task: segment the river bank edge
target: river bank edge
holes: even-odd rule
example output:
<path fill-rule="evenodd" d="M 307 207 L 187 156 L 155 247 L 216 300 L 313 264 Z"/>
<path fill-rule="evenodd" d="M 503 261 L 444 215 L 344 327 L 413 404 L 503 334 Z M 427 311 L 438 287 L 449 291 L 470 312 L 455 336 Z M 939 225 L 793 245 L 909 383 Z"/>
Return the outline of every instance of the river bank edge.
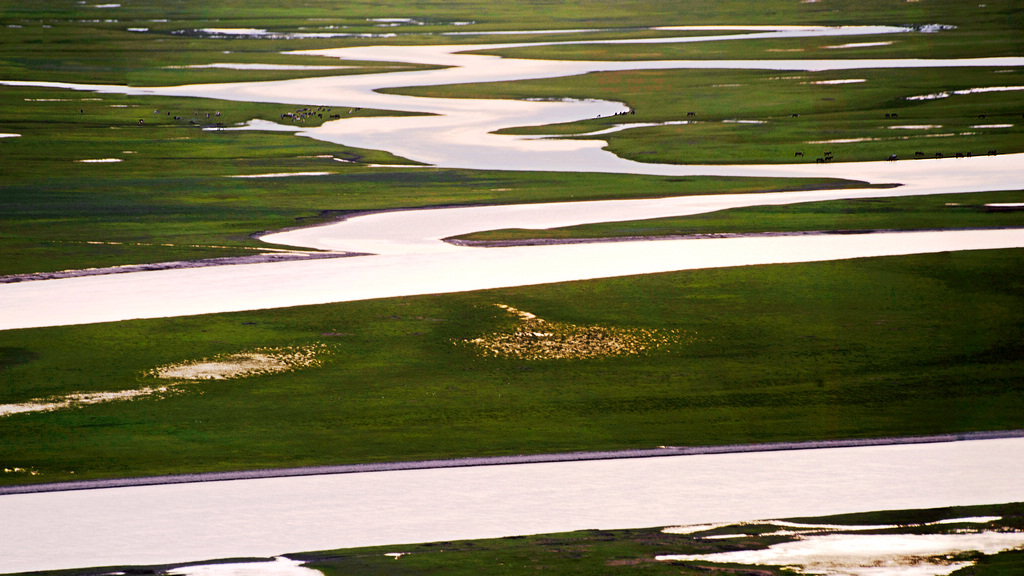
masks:
<path fill-rule="evenodd" d="M 917 436 L 741 444 L 713 446 L 663 446 L 647 449 L 481 457 L 399 462 L 390 462 L 217 472 L 92 480 L 22 485 L 0 486 L 0 496 L 9 495 L 190 483 L 375 472 L 562 462 L 679 456 L 844 448 L 1019 438 L 1024 437 L 1024 429 L 1013 430 L 968 432 Z"/>

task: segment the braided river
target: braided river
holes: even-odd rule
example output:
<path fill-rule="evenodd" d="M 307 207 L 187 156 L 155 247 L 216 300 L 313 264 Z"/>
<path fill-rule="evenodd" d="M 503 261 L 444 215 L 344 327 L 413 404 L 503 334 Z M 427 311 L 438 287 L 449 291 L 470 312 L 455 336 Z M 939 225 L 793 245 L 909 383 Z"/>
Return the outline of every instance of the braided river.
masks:
<path fill-rule="evenodd" d="M 913 67 L 1023 66 L 1024 58 L 928 60 L 807 60 L 580 62 L 524 60 L 458 53 L 463 50 L 529 45 L 525 44 L 347 48 L 317 52 L 342 59 L 396 61 L 447 66 L 436 70 L 279 81 L 147 88 L 5 81 L 7 85 L 49 86 L 74 90 L 400 110 L 429 116 L 339 119 L 311 129 L 255 124 L 238 128 L 288 129 L 300 136 L 392 153 L 425 165 L 466 169 L 597 172 L 682 176 L 760 176 L 845 178 L 896 187 L 614 201 L 396 211 L 354 217 L 329 225 L 268 234 L 261 239 L 275 245 L 366 254 L 342 258 L 138 272 L 0 284 L 0 330 L 271 308 L 419 294 L 451 292 L 701 268 L 812 261 L 945 251 L 1024 247 L 1024 232 L 1017 230 L 956 231 L 644 241 L 493 248 L 454 246 L 441 240 L 452 235 L 498 228 L 537 228 L 693 214 L 737 207 L 839 199 L 1020 189 L 1024 180 L 1024 154 L 891 162 L 712 166 L 645 164 L 625 160 L 601 149 L 604 142 L 495 135 L 502 128 L 565 122 L 625 112 L 623 104 L 598 101 L 520 101 L 424 98 L 380 93 L 386 88 L 557 77 L 609 70 L 720 68 L 818 71 Z M 449 468 L 0 495 L 0 572 L 195 561 L 231 557 L 264 557 L 308 550 L 603 528 L 641 527 L 876 510 L 1024 501 L 1024 438 L 1005 438 L 925 444 Z M 921 33 L 893 27 L 733 27 L 720 35 L 607 42 L 689 42 L 764 37 L 893 35 Z"/>

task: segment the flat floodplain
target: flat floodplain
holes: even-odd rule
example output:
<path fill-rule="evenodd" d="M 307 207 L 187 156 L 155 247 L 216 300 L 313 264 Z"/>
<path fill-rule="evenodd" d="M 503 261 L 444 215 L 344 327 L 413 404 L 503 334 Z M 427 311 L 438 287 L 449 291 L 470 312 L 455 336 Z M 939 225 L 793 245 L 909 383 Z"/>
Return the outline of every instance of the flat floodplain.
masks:
<path fill-rule="evenodd" d="M 169 390 L 142 398 L 46 412 L 19 413 L 0 418 L 3 436 L 24 439 L 5 448 L 5 458 L 25 471 L 3 475 L 6 483 L 467 456 L 924 434 L 1018 428 L 1021 319 L 1019 251 L 1005 250 L 684 272 L 547 286 L 242 313 L 1 332 L 5 363 L 3 404 L 16 404 L 81 392 L 116 392 L 172 384 Z M 634 352 L 576 358 L 491 353 L 473 341 L 497 336 L 568 329 L 567 325 L 598 330 L 597 341 L 614 342 L 617 334 L 647 332 L 652 336 Z M 269 349 L 318 347 L 318 365 L 292 371 L 222 380 L 160 379 L 151 374 L 158 367 Z M 535 315 L 550 326 L 527 330 L 522 318 L 497 304 Z M 70 430 L 77 449 L 66 450 Z"/>
<path fill-rule="evenodd" d="M 242 312 L 0 332 L 0 485 L 168 474 L 458 457 L 1012 430 L 1022 427 L 1022 251 L 1009 249 L 690 271 L 526 287 Z M 363 107 L 238 102 L 2 85 L 0 100 L 0 275 L 267 253 L 255 235 L 374 210 L 869 187 L 822 172 L 814 178 L 730 178 L 428 168 L 381 147 L 334 143 L 294 135 L 344 117 L 364 122 L 403 121 L 410 112 Z M 287 52 L 363 46 L 536 41 L 659 39 L 684 35 L 685 42 L 525 46 L 500 51 L 506 57 L 575 60 L 757 60 L 1021 57 L 1021 7 L 1012 0 L 968 3 L 937 1 L 649 3 L 641 12 L 609 0 L 587 6 L 482 3 L 404 4 L 312 2 L 286 6 L 228 0 L 216 3 L 38 4 L 18 1 L 0 7 L 0 80 L 100 83 L 140 87 L 422 72 L 435 65 L 339 59 Z M 963 162 L 1023 152 L 1020 65 L 974 67 L 820 70 L 628 70 L 527 81 L 394 89 L 401 94 L 472 99 L 607 100 L 627 112 L 546 126 L 515 126 L 504 133 L 581 140 L 642 164 L 809 164 Z M 841 201 L 786 207 L 755 207 L 685 218 L 552 232 L 555 238 L 1019 226 L 1021 196 L 1017 185 L 973 194 Z M 642 561 L 668 537 L 655 530 L 531 538 L 543 552 L 505 540 L 465 565 L 519 571 L 596 569 L 693 571 L 688 565 Z M 754 38 L 701 43 L 712 31 L 645 28 L 692 22 L 696 24 L 879 25 L 906 27 L 899 33 L 822 38 Z M 326 574 L 392 569 L 408 558 L 363 550 L 310 556 Z M 1019 553 L 985 558 L 977 572 L 1012 573 Z M 998 526 L 1019 531 L 1019 505 L 973 512 L 1011 517 Z M 885 518 L 930 520 L 952 515 L 909 512 Z M 437 557 L 421 554 L 412 570 L 431 572 Z M 745 531 L 738 548 L 768 545 Z M 595 538 L 617 550 L 596 552 Z"/>

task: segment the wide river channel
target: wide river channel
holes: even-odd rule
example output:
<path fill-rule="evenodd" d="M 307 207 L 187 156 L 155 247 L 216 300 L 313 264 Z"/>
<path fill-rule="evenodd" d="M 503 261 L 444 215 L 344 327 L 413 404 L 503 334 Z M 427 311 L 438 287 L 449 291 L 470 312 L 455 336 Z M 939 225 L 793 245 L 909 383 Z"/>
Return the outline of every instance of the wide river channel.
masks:
<path fill-rule="evenodd" d="M 428 113 L 432 116 L 337 120 L 313 129 L 293 130 L 303 136 L 390 152 L 427 165 L 473 169 L 552 170 L 681 175 L 836 177 L 900 186 L 892 188 L 393 212 L 354 218 L 332 225 L 265 236 L 264 240 L 282 245 L 374 254 L 360 257 L 117 274 L 0 285 L 0 330 L 277 307 L 710 267 L 809 261 L 955 250 L 1024 247 L 1024 234 L 1016 230 L 656 241 L 491 249 L 458 247 L 439 241 L 452 234 L 506 227 L 532 228 L 699 213 L 733 207 L 847 198 L 1018 189 L 1024 181 L 1024 155 L 917 161 L 751 166 L 682 166 L 632 163 L 601 150 L 602 142 L 496 136 L 499 128 L 570 121 L 624 111 L 621 104 L 606 102 L 529 102 L 429 99 L 379 93 L 381 88 L 566 76 L 604 70 L 717 67 L 815 71 L 894 67 L 1022 66 L 1024 59 L 602 62 L 529 61 L 457 53 L 463 46 L 349 48 L 325 53 L 342 58 L 443 64 L 450 68 L 428 71 L 266 82 L 151 88 L 7 82 L 91 91 L 190 96 L 312 105 L 359 106 Z M 1024 438 L 926 444 L 434 469 L 115 488 L 0 496 L 0 573 L 119 564 L 154 564 L 337 548 L 601 528 L 639 527 L 1024 500 Z M 909 29 L 877 27 L 799 28 L 741 30 L 770 37 L 917 34 Z M 643 41 L 731 41 L 727 35 Z"/>

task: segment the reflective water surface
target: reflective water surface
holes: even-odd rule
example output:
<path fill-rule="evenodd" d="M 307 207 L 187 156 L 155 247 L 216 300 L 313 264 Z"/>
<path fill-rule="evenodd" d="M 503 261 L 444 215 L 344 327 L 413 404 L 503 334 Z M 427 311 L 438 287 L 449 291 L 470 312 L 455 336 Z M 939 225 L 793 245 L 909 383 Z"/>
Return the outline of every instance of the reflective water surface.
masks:
<path fill-rule="evenodd" d="M 925 444 L 494 466 L 283 478 L 1 496 L 0 506 L 0 572 L 124 564 L 149 564 L 236 557 L 269 557 L 291 552 L 348 547 L 492 537 L 598 528 L 649 527 L 819 515 L 847 512 L 1024 501 L 1024 438 Z"/>

